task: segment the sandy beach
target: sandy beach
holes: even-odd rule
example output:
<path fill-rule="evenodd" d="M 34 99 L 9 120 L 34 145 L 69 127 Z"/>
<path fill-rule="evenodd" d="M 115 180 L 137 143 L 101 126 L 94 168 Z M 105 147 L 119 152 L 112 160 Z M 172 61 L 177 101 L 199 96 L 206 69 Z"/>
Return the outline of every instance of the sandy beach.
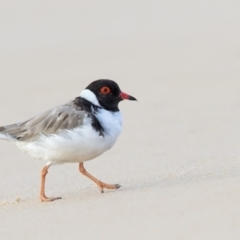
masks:
<path fill-rule="evenodd" d="M 238 1 L 134 1 L 54 1 L 50 3 L 43 1 L 25 1 L 4 1 L 0 11 L 0 67 L 0 110 L 0 126 L 22 121 L 76 97 L 91 81 L 102 78 L 113 79 L 120 85 L 121 89 L 137 98 L 138 102 L 121 102 L 120 106 L 124 122 L 123 132 L 113 148 L 101 156 L 85 164 L 86 169 L 95 176 L 108 183 L 119 183 L 122 188 L 101 194 L 95 184 L 79 173 L 77 164 L 68 164 L 50 167 L 45 190 L 49 196 L 61 196 L 62 200 L 46 203 L 39 201 L 40 173 L 45 162 L 28 157 L 8 142 L 0 141 L 0 239 L 9 240 L 21 239 L 48 240 L 78 239 L 131 240 L 165 240 L 240 239 L 240 70 L 240 5 Z"/>

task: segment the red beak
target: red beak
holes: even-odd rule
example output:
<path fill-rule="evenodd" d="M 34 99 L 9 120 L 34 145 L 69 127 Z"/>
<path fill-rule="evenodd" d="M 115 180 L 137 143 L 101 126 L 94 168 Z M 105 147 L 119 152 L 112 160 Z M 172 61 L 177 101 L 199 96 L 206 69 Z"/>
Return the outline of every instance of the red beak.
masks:
<path fill-rule="evenodd" d="M 119 96 L 124 100 L 135 100 L 136 102 L 137 99 L 130 95 L 123 92 L 121 92 Z"/>

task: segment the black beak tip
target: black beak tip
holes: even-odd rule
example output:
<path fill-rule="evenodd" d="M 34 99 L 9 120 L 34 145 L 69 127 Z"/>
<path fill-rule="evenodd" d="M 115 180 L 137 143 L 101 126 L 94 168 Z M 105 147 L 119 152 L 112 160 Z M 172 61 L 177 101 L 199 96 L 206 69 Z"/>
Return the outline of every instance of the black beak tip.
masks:
<path fill-rule="evenodd" d="M 130 95 L 128 100 L 137 101 L 139 101 L 137 99 L 132 96 L 131 97 Z"/>

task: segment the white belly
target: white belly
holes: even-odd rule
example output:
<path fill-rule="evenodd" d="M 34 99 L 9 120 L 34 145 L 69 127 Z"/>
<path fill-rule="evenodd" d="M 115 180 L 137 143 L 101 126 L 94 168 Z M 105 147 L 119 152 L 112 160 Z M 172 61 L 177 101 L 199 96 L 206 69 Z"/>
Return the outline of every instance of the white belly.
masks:
<path fill-rule="evenodd" d="M 91 125 L 90 119 L 86 119 L 83 126 L 70 130 L 62 131 L 61 134 L 57 134 L 48 136 L 41 136 L 37 141 L 31 142 L 23 142 L 19 141 L 15 142 L 17 146 L 32 157 L 38 159 L 42 159 L 50 163 L 58 164 L 70 162 L 82 162 L 93 159 L 109 149 L 113 146 L 121 132 L 122 126 L 121 112 L 112 113 L 108 111 L 101 109 L 97 115 L 97 117 L 104 130 L 104 136 L 100 136 L 98 132 L 93 129 Z"/>

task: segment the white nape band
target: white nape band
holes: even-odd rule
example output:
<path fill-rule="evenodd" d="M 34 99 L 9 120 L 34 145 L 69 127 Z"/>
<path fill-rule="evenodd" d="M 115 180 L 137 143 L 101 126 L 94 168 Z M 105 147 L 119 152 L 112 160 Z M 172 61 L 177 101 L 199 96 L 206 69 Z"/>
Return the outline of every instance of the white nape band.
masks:
<path fill-rule="evenodd" d="M 86 89 L 82 91 L 79 96 L 87 100 L 93 104 L 97 106 L 101 107 L 98 100 L 97 100 L 96 96 L 91 90 L 87 89 Z"/>

